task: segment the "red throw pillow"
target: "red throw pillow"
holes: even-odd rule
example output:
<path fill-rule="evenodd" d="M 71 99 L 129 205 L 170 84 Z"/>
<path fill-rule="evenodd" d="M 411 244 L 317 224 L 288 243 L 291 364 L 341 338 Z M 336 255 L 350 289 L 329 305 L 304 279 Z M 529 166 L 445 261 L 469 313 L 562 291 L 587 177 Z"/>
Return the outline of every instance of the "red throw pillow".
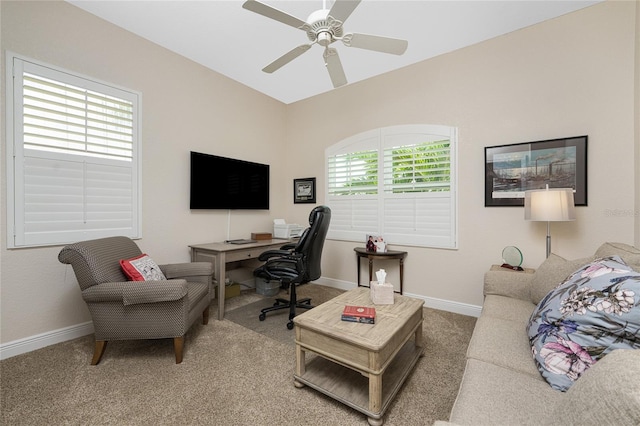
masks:
<path fill-rule="evenodd" d="M 157 264 L 146 254 L 142 254 L 133 258 L 120 260 L 120 264 L 126 276 L 132 281 L 143 281 L 162 280 L 166 280 L 166 278 Z"/>

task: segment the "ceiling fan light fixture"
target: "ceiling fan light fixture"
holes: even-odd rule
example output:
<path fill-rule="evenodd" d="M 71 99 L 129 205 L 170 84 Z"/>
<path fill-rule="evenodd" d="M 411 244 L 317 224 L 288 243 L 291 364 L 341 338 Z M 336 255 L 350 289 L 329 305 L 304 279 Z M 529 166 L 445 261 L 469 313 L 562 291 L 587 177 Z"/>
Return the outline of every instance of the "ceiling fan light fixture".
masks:
<path fill-rule="evenodd" d="M 320 32 L 317 36 L 317 43 L 322 46 L 325 47 L 332 43 L 334 40 L 332 36 L 332 34 L 327 31 L 322 31 L 324 32 Z"/>

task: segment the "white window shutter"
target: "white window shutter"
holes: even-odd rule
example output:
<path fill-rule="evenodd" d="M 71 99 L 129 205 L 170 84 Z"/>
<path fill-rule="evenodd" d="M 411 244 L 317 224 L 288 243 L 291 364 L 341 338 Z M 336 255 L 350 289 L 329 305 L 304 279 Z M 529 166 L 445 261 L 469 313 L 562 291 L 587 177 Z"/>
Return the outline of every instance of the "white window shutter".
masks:
<path fill-rule="evenodd" d="M 367 234 L 381 235 L 391 244 L 445 248 L 457 248 L 456 146 L 458 133 L 455 128 L 444 126 L 422 125 L 407 125 L 379 129 L 348 138 L 327 149 L 327 202 L 332 209 L 332 221 L 328 235 L 329 238 L 352 241 L 364 241 Z M 378 159 L 377 174 L 369 168 L 351 173 L 353 169 L 335 167 L 341 159 L 343 164 L 361 158 L 364 152 L 371 153 L 375 152 Z M 364 181 L 371 185 L 375 184 L 377 188 L 367 187 L 365 191 L 356 189 L 365 187 Z"/>
<path fill-rule="evenodd" d="M 133 238 L 140 237 L 139 122 L 139 94 L 79 76 L 9 54 L 8 65 L 14 75 L 11 139 L 9 147 L 15 159 L 9 165 L 8 209 L 11 209 L 8 222 L 10 247 L 21 247 L 59 244 L 114 235 L 124 235 Z"/>

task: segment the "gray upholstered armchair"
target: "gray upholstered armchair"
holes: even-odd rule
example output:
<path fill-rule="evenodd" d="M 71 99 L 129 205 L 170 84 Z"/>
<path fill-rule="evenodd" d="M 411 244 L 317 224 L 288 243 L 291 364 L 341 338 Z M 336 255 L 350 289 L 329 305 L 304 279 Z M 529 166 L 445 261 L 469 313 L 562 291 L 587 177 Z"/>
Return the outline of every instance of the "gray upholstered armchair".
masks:
<path fill-rule="evenodd" d="M 204 325 L 208 323 L 211 289 L 212 265 L 207 262 L 200 262 L 159 265 L 167 280 L 157 281 L 128 281 L 119 262 L 142 254 L 135 242 L 126 237 L 110 237 L 71 244 L 63 248 L 58 256 L 59 262 L 71 264 L 93 320 L 95 332 L 95 348 L 91 365 L 98 365 L 109 340 L 124 340 L 174 338 L 176 364 L 182 363 L 185 333 L 201 314 Z"/>

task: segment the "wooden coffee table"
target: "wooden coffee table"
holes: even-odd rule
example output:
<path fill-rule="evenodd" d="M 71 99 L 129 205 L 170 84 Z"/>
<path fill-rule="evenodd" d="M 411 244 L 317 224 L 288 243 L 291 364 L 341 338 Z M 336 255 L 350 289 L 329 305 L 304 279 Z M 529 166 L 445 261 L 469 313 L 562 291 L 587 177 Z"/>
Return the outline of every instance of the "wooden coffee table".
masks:
<path fill-rule="evenodd" d="M 393 305 L 375 305 L 371 302 L 368 288 L 359 287 L 343 294 L 321 305 L 294 318 L 296 338 L 296 370 L 293 383 L 298 387 L 309 386 L 367 415 L 369 424 L 382 426 L 384 413 L 417 362 L 423 351 L 422 325 L 424 301 L 396 294 Z M 345 305 L 374 306 L 376 310 L 376 321 L 375 325 L 342 321 L 341 314 Z M 319 355 L 311 357 L 306 363 L 306 351 Z"/>

